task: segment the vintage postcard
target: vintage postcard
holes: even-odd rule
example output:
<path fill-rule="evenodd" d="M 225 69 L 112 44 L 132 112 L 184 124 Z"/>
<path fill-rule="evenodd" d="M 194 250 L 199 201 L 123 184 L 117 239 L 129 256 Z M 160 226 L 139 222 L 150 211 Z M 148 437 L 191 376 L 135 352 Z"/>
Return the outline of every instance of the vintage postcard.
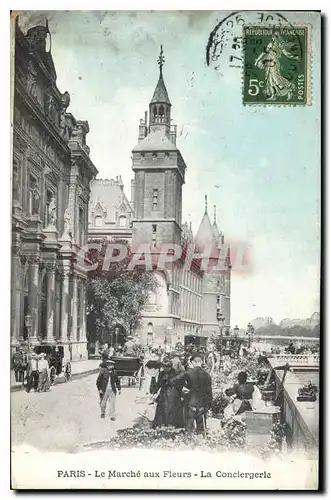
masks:
<path fill-rule="evenodd" d="M 12 136 L 11 385 L 11 489 L 288 490 L 319 490 L 320 308 L 321 17 L 320 12 L 220 11 L 53 11 L 16 11 L 11 14 L 12 56 Z"/>

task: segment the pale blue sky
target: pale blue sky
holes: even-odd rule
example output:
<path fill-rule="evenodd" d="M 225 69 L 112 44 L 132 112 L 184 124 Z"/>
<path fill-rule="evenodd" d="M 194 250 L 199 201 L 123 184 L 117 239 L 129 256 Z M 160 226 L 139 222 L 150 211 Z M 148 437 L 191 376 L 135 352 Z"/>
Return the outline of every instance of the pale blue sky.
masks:
<path fill-rule="evenodd" d="M 208 12 L 135 12 L 53 12 L 47 13 L 52 34 L 52 52 L 58 76 L 58 87 L 63 92 L 67 89 L 71 96 L 70 111 L 79 119 L 87 119 L 90 125 L 88 140 L 92 159 L 103 179 L 121 174 L 129 194 L 131 177 L 131 151 L 137 142 L 139 120 L 147 109 L 158 78 L 157 56 L 162 43 L 165 56 L 164 78 L 172 105 L 172 118 L 181 133 L 177 143 L 187 164 L 186 182 L 183 195 L 183 218 L 191 221 L 196 231 L 204 211 L 204 193 L 208 194 L 210 215 L 212 219 L 213 205 L 217 204 L 218 224 L 228 240 L 246 242 L 251 245 L 254 265 L 253 273 L 247 277 L 232 275 L 232 323 L 243 327 L 255 316 L 271 316 L 277 321 L 287 317 L 307 317 L 319 309 L 320 136 L 320 24 L 318 14 L 285 14 L 291 23 L 311 24 L 312 78 L 312 105 L 304 107 L 243 107 L 241 97 L 241 69 L 228 67 L 227 57 L 219 61 L 219 71 L 208 68 L 205 63 L 205 48 L 209 34 L 218 19 L 227 14 Z M 253 13 L 246 19 L 255 23 Z M 32 23 L 39 17 L 32 14 Z"/>

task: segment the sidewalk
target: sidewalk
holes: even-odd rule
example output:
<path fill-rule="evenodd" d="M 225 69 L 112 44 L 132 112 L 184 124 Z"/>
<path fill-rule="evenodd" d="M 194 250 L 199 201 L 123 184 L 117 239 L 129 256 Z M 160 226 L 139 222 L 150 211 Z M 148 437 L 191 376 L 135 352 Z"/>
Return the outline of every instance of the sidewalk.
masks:
<path fill-rule="evenodd" d="M 79 379 L 80 378 L 92 374 L 97 373 L 101 362 L 101 360 L 87 360 L 81 361 L 71 362 L 72 376 L 71 380 Z M 22 384 L 15 382 L 15 375 L 13 370 L 11 370 L 11 384 L 10 391 L 13 392 L 18 391 L 23 389 Z M 64 383 L 65 381 L 63 372 L 55 379 L 55 384 Z"/>

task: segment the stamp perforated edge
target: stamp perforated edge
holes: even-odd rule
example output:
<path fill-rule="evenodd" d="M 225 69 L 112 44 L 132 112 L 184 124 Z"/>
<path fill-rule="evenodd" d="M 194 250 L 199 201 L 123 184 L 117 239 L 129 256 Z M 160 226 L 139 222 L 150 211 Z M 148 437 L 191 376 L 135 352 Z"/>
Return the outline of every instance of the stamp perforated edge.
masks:
<path fill-rule="evenodd" d="M 241 79 L 242 105 L 250 107 L 295 107 L 304 108 L 312 105 L 312 68 L 313 64 L 312 45 L 312 25 L 309 23 L 289 23 L 290 27 L 297 28 L 307 28 L 307 59 L 306 63 L 307 71 L 307 101 L 305 104 L 293 103 L 292 102 L 288 103 L 250 103 L 244 102 L 245 67 L 245 51 L 244 28 L 251 27 L 256 27 L 256 23 L 248 23 L 242 26 L 242 36 L 243 40 L 242 49 L 242 53 L 243 65 Z M 262 29 L 266 28 L 284 28 L 285 24 L 269 24 L 271 23 L 258 26 Z"/>

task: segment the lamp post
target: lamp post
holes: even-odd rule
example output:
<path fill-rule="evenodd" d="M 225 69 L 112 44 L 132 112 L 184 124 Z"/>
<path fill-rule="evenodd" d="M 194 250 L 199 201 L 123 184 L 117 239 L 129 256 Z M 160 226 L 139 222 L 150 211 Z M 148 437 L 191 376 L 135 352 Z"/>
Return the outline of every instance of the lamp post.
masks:
<path fill-rule="evenodd" d="M 220 368 L 222 371 L 223 367 L 223 358 L 222 360 L 223 352 L 223 331 L 225 319 L 224 315 L 219 311 L 217 311 L 217 319 L 220 331 L 220 336 L 221 340 L 220 345 Z"/>
<path fill-rule="evenodd" d="M 249 322 L 247 326 L 247 333 L 246 333 L 248 336 L 248 345 L 250 349 L 251 343 L 253 341 L 253 337 L 255 329 L 254 329 L 253 325 Z"/>
<path fill-rule="evenodd" d="M 119 329 L 117 326 L 115 329 L 115 346 L 116 350 L 118 346 L 118 341 Z"/>
<path fill-rule="evenodd" d="M 27 331 L 27 335 L 28 347 L 30 350 L 30 340 L 32 324 L 32 319 L 31 315 L 27 314 L 25 317 L 25 323 Z"/>

